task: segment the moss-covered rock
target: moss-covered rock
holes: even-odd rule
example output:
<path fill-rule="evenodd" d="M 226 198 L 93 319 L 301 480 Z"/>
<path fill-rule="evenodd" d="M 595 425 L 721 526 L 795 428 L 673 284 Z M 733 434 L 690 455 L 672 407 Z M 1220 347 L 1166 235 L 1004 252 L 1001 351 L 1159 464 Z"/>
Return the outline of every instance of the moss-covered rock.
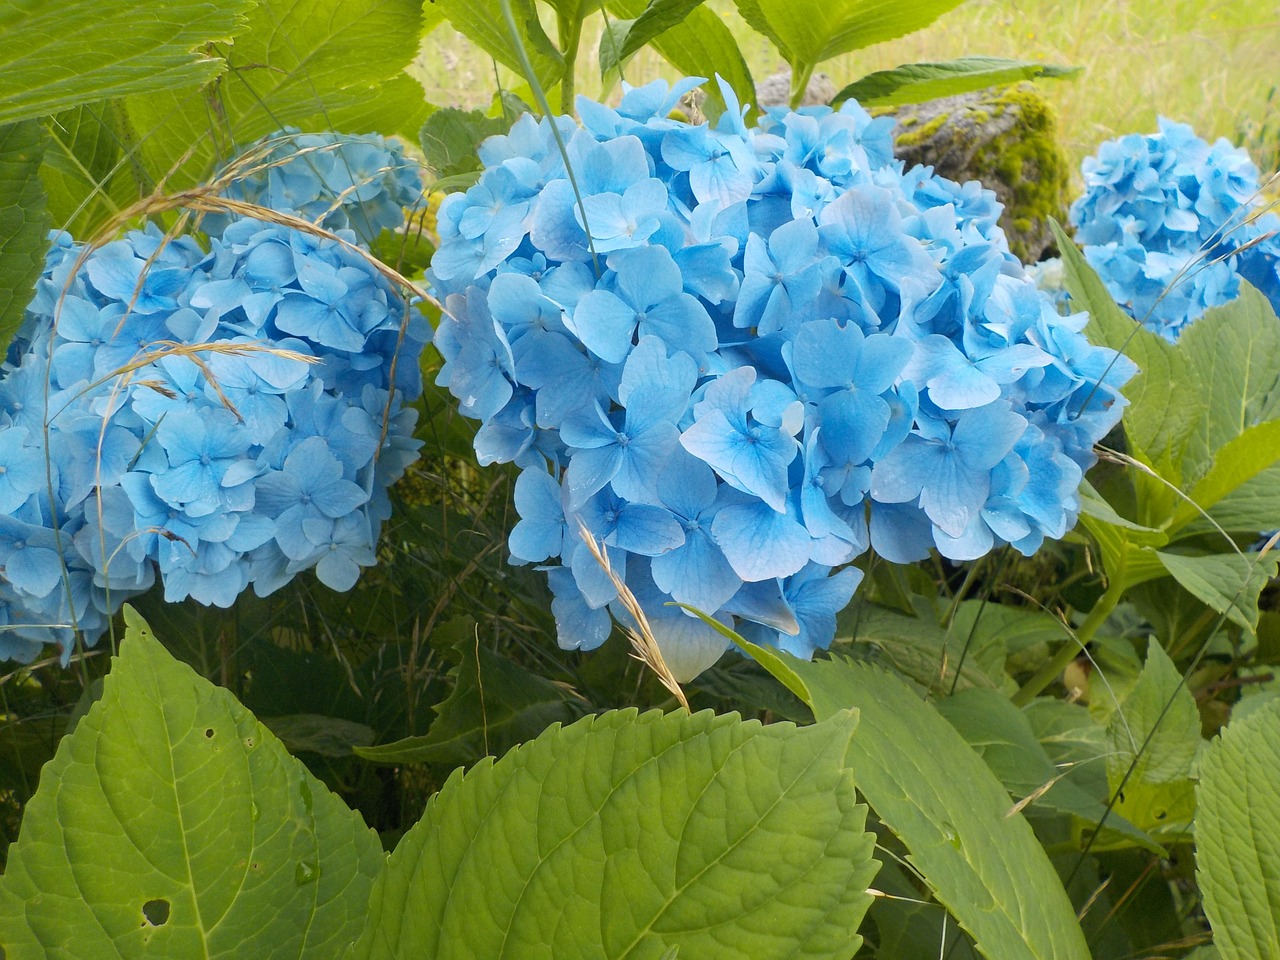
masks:
<path fill-rule="evenodd" d="M 996 192 L 1005 209 L 1001 219 L 1013 253 L 1025 262 L 1036 262 L 1054 249 L 1048 221 L 1051 216 L 1065 223 L 1069 192 L 1069 164 L 1057 140 L 1055 115 L 1049 102 L 1033 84 L 1025 83 L 945 98 L 899 109 L 894 152 L 909 165 L 922 164 L 933 166 L 938 174 L 960 182 L 976 179 Z"/>

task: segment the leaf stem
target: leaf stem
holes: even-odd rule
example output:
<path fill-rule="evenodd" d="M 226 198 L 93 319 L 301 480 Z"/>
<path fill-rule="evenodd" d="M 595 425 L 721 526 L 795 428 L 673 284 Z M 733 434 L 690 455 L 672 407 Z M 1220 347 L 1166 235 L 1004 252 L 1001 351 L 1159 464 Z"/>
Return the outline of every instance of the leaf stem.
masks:
<path fill-rule="evenodd" d="M 1047 663 L 1012 696 L 1011 700 L 1015 706 L 1022 707 L 1028 704 L 1048 686 L 1079 654 L 1092 639 L 1098 629 L 1116 608 L 1125 590 L 1123 569 L 1110 578 L 1108 588 L 1099 599 L 1074 637 L 1064 643 Z"/>
<path fill-rule="evenodd" d="M 582 20 L 571 13 L 560 12 L 557 17 L 557 34 L 564 60 L 564 71 L 561 81 L 561 112 L 570 116 L 574 115 L 574 106 L 576 63 L 581 38 Z"/>
<path fill-rule="evenodd" d="M 816 65 L 812 63 L 798 64 L 794 63 L 790 66 L 792 70 L 790 96 L 790 108 L 794 110 L 800 107 Z"/>

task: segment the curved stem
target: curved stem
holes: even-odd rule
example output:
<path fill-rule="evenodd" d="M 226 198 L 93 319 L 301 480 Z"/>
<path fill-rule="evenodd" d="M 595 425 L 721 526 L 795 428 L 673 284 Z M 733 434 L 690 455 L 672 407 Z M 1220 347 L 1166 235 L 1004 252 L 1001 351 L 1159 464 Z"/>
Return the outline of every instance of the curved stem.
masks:
<path fill-rule="evenodd" d="M 1016 706 L 1021 707 L 1029 703 L 1057 678 L 1085 647 L 1117 606 L 1124 592 L 1123 566 L 1118 575 L 1112 577 L 1106 590 L 1073 638 L 1069 639 L 1040 670 L 1015 693 L 1011 699 Z"/>

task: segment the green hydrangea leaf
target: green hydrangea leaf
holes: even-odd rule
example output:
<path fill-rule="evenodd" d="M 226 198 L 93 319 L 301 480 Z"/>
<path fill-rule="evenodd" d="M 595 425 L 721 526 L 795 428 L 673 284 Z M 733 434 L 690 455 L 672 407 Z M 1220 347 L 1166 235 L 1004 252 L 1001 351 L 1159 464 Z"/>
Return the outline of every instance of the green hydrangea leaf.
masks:
<path fill-rule="evenodd" d="M 455 177 L 482 169 L 476 151 L 481 142 L 489 136 L 508 132 L 513 121 L 505 117 L 491 117 L 479 110 L 466 111 L 452 106 L 434 110 L 419 131 L 419 141 L 429 165 L 439 178 Z"/>
<path fill-rule="evenodd" d="M 1011 811 L 1012 799 L 988 767 L 938 711 L 924 701 L 895 675 L 866 663 L 839 659 L 807 662 L 742 641 L 742 646 L 812 707 L 817 718 L 830 717 L 851 706 L 860 712 L 859 732 L 851 743 L 850 756 L 863 797 L 910 851 L 909 861 L 920 871 L 938 899 L 973 938 L 980 953 L 993 960 L 1087 960 L 1090 952 L 1060 879 L 1024 817 Z"/>
<path fill-rule="evenodd" d="M 907 64 L 869 74 L 843 88 L 832 101 L 836 105 L 853 98 L 864 106 L 903 105 L 919 103 L 929 100 L 1039 78 L 1061 78 L 1078 74 L 1082 68 L 990 57 L 961 57 L 950 61 Z"/>
<path fill-rule="evenodd" d="M 1280 418 L 1280 324 L 1266 297 L 1250 284 L 1243 280 L 1239 297 L 1231 303 L 1208 310 L 1203 317 L 1187 327 L 1178 342 L 1178 350 L 1187 356 L 1208 399 L 1202 416 L 1197 419 L 1187 450 L 1185 471 L 1189 479 L 1196 480 L 1210 472 L 1211 465 L 1216 466 L 1218 451 L 1256 425 Z M 1270 448 L 1275 450 L 1275 439 L 1269 440 Z"/>
<path fill-rule="evenodd" d="M 1200 716 L 1193 696 L 1182 681 L 1181 675 L 1155 638 L 1149 643 L 1147 660 L 1135 683 L 1110 718 L 1107 729 L 1108 750 L 1106 764 L 1109 788 L 1117 794 L 1114 810 L 1145 831 L 1176 834 L 1186 829 L 1195 811 L 1191 777 L 1194 760 L 1201 743 Z"/>
<path fill-rule="evenodd" d="M 128 153 L 136 146 L 121 121 L 123 109 L 119 101 L 100 101 L 73 108 L 48 118 L 45 122 L 49 145 L 40 171 L 53 223 L 78 237 L 90 236 L 126 207 L 154 189 L 154 183 L 144 175 L 140 180 L 138 159 Z"/>
<path fill-rule="evenodd" d="M 1188 494 L 1194 503 L 1181 502 L 1170 525 L 1176 529 L 1200 517 L 1201 511 L 1212 507 L 1246 483 L 1280 461 L 1280 418 L 1243 427 L 1239 434 L 1228 440 L 1215 450 L 1211 465 Z M 1251 528 L 1257 532 L 1261 525 Z M 1272 520 L 1280 514 L 1271 514 Z"/>
<path fill-rule="evenodd" d="M 648 4 L 638 17 L 630 21 L 614 21 L 613 27 L 626 22 L 625 28 L 611 31 L 607 40 L 603 38 L 600 47 L 600 67 L 602 76 L 607 74 L 661 34 L 684 21 L 705 0 L 649 0 Z"/>
<path fill-rule="evenodd" d="M 0 126 L 0 357 L 4 353 L 22 321 L 26 306 L 30 302 L 36 282 L 42 272 L 50 220 L 39 175 L 39 169 L 47 144 L 42 127 L 35 120 Z"/>
<path fill-rule="evenodd" d="M 1214 932 L 1215 943 L 1223 960 L 1247 960 L 1280 956 L 1280 700 L 1273 700 L 1247 717 L 1230 723 L 1209 747 L 1201 763 L 1196 826 L 1197 879 L 1204 896 L 1204 908 Z"/>
<path fill-rule="evenodd" d="M 499 0 L 432 0 L 432 5 L 446 16 L 453 27 L 504 66 L 523 76 L 520 54 L 510 34 Z M 513 16 L 520 34 L 519 41 L 523 46 L 541 85 L 548 91 L 558 83 L 565 70 L 564 58 L 551 42 L 541 26 L 534 0 L 511 0 Z"/>
<path fill-rule="evenodd" d="M 810 68 L 823 60 L 908 34 L 926 26 L 942 14 L 959 5 L 963 0 L 916 0 L 910 4 L 897 0 L 734 0 L 739 12 L 752 27 L 772 40 L 794 70 Z"/>
<path fill-rule="evenodd" d="M 1013 797 L 1040 811 L 1069 815 L 1079 819 L 1081 830 L 1093 831 L 1103 823 L 1102 848 L 1120 845 L 1139 845 L 1161 856 L 1165 850 L 1144 832 L 1114 812 L 1108 816 L 1103 798 L 1091 794 L 1081 786 L 1078 769 L 1058 770 L 1037 737 L 1026 714 L 996 691 L 974 688 L 936 702 L 937 709 L 981 757 Z"/>
<path fill-rule="evenodd" d="M 402 839 L 373 895 L 368 929 L 354 951 L 357 958 L 519 958 L 523 960 L 659 960 L 664 957 L 821 958 L 847 960 L 861 942 L 855 931 L 871 900 L 865 891 L 875 872 L 872 837 L 864 832 L 865 808 L 857 803 L 846 759 L 857 716 L 846 711 L 826 723 L 803 728 L 742 722 L 736 716 L 638 714 L 631 710 L 590 717 L 549 731 L 498 760 L 455 773 L 429 804 L 422 820 Z"/>
<path fill-rule="evenodd" d="M 278 740 L 225 690 L 209 683 L 169 655 L 131 608 L 125 607 L 128 630 L 99 700 L 60 745 L 29 805 L 0 884 L 0 945 L 7 960 L 97 957 L 269 958 L 334 958 L 361 932 L 372 884 L 385 859 L 376 835 L 281 746 Z"/>
<path fill-rule="evenodd" d="M 1258 624 L 1258 600 L 1262 589 L 1275 574 L 1280 554 L 1274 551 L 1266 555 L 1228 553 L 1191 556 L 1166 552 L 1155 552 L 1161 563 L 1181 586 L 1202 602 L 1252 633 Z"/>
<path fill-rule="evenodd" d="M 224 61 L 206 52 L 208 43 L 228 41 L 246 27 L 245 15 L 254 7 L 254 0 L 133 0 L 127 3 L 101 3 L 96 0 L 12 0 L 0 6 L 0 35 L 5 39 L 0 51 L 0 124 L 52 114 L 92 101 L 203 83 L 224 71 Z"/>
<path fill-rule="evenodd" d="M 1280 513 L 1280 463 L 1264 470 L 1227 494 L 1208 510 L 1214 522 L 1224 529 L 1234 533 L 1252 534 L 1272 527 Z M 1206 521 L 1195 521 L 1182 531 L 1183 536 L 1206 532 L 1212 528 Z"/>
<path fill-rule="evenodd" d="M 188 87 L 128 100 L 128 120 L 143 143 L 140 154 L 151 177 L 166 177 L 181 160 L 181 171 L 168 180 L 173 188 L 201 182 L 255 139 L 290 125 L 307 131 L 332 130 L 347 133 L 399 133 L 414 139 L 429 110 L 421 85 L 402 71 L 416 57 L 424 19 L 419 0 L 310 0 L 305 4 L 280 0 L 262 0 L 248 19 L 248 30 L 225 52 L 229 71 L 216 87 Z"/>

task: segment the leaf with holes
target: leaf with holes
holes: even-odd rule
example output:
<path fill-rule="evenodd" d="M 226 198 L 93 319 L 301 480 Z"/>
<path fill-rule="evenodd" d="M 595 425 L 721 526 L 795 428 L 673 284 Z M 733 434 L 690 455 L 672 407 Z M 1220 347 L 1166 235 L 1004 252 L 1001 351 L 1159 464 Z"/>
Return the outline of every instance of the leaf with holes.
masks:
<path fill-rule="evenodd" d="M 847 960 L 862 940 L 854 933 L 871 900 L 865 891 L 875 872 L 872 836 L 864 832 L 865 808 L 857 803 L 846 759 L 857 716 L 847 711 L 813 727 L 745 723 L 733 716 L 621 712 L 587 718 L 548 732 L 497 761 L 454 774 L 429 804 L 422 820 L 402 839 L 373 895 L 369 927 L 353 953 L 358 960 L 431 957 L 435 960 L 487 957 L 659 960 L 665 956 L 783 958 Z"/>
<path fill-rule="evenodd" d="M 126 606 L 127 633 L 100 699 L 60 746 L 27 810 L 0 886 L 0 945 L 7 960 L 106 956 L 333 958 L 361 933 L 373 881 L 385 860 L 377 836 L 278 742 L 229 692 L 204 680 L 168 654 L 133 610 Z"/>

